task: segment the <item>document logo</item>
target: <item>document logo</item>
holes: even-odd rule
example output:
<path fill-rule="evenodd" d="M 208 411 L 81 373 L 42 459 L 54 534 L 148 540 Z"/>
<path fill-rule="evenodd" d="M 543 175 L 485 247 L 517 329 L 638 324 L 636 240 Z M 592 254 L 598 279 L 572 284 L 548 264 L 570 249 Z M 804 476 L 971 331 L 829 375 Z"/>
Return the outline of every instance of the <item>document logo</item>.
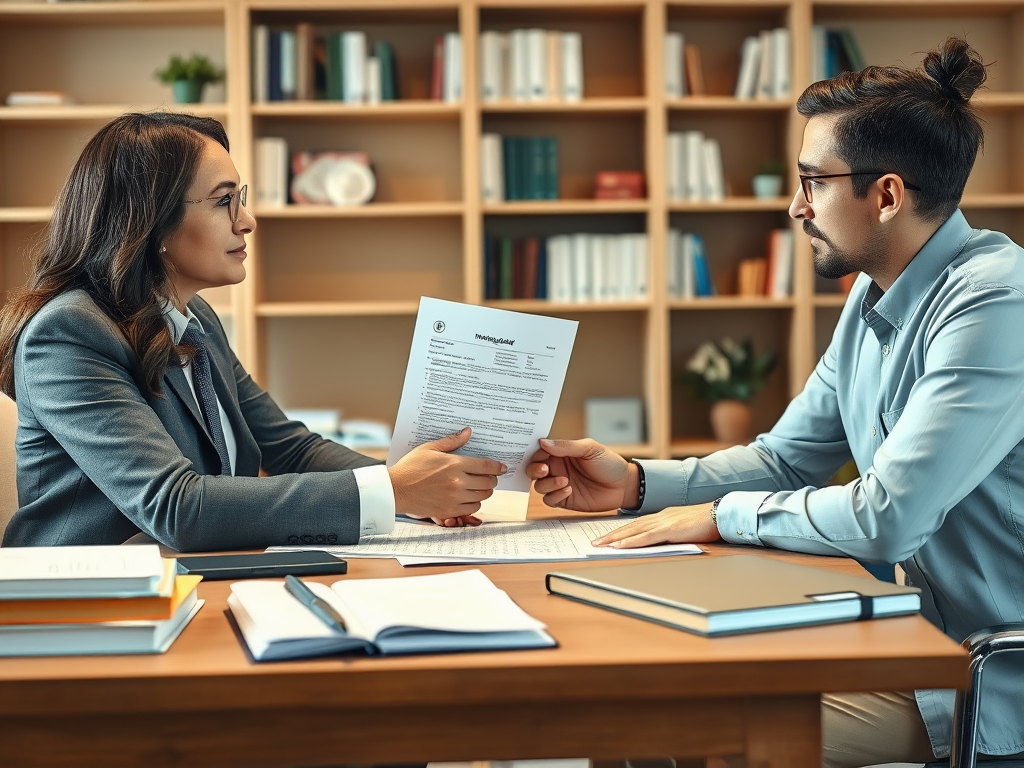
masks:
<path fill-rule="evenodd" d="M 443 321 L 437 320 L 433 325 L 433 330 L 437 333 L 441 333 L 445 331 L 446 326 Z"/>

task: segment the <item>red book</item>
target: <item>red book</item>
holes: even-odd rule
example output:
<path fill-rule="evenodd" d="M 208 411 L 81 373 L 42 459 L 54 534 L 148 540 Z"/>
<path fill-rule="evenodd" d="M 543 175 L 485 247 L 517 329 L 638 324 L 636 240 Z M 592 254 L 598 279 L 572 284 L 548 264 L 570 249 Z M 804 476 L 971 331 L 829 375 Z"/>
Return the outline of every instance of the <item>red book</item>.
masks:
<path fill-rule="evenodd" d="M 431 99 L 438 100 L 442 100 L 443 96 L 444 66 L 444 36 L 439 36 L 434 39 L 433 58 L 433 63 L 431 85 Z"/>
<path fill-rule="evenodd" d="M 633 171 L 604 171 L 596 173 L 595 184 L 595 199 L 642 199 L 645 195 L 645 181 L 643 172 Z"/>

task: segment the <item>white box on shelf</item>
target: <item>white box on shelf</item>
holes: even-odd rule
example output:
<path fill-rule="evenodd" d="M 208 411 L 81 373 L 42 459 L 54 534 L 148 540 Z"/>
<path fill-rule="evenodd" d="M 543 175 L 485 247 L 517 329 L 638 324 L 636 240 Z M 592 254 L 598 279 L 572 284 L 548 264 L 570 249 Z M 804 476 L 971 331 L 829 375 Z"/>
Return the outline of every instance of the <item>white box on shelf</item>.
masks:
<path fill-rule="evenodd" d="M 585 430 L 587 436 L 603 444 L 638 444 L 643 442 L 643 403 L 640 397 L 603 397 L 585 399 Z"/>

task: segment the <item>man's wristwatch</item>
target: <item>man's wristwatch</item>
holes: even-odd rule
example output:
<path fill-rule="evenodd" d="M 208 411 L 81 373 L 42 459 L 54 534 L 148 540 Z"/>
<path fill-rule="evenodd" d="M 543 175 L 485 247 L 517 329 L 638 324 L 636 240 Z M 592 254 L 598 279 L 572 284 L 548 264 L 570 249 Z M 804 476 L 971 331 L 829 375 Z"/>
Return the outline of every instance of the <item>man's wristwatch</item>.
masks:
<path fill-rule="evenodd" d="M 712 522 L 717 530 L 717 513 L 718 507 L 723 497 L 719 497 L 711 503 L 710 512 Z"/>
<path fill-rule="evenodd" d="M 630 459 L 629 463 L 633 464 L 637 467 L 638 473 L 638 497 L 637 506 L 633 509 L 640 509 L 643 505 L 645 499 L 646 487 L 646 481 L 645 472 L 643 466 L 634 459 Z"/>

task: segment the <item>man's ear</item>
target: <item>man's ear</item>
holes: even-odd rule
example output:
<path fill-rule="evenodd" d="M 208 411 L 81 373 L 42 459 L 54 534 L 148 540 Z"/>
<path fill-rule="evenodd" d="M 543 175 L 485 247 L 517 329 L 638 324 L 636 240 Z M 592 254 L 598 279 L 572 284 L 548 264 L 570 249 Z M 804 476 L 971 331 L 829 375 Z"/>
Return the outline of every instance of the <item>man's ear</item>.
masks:
<path fill-rule="evenodd" d="M 902 179 L 894 174 L 886 174 L 880 178 L 876 184 L 879 196 L 878 201 L 878 218 L 880 223 L 886 223 L 895 217 L 906 202 L 906 191 Z"/>

